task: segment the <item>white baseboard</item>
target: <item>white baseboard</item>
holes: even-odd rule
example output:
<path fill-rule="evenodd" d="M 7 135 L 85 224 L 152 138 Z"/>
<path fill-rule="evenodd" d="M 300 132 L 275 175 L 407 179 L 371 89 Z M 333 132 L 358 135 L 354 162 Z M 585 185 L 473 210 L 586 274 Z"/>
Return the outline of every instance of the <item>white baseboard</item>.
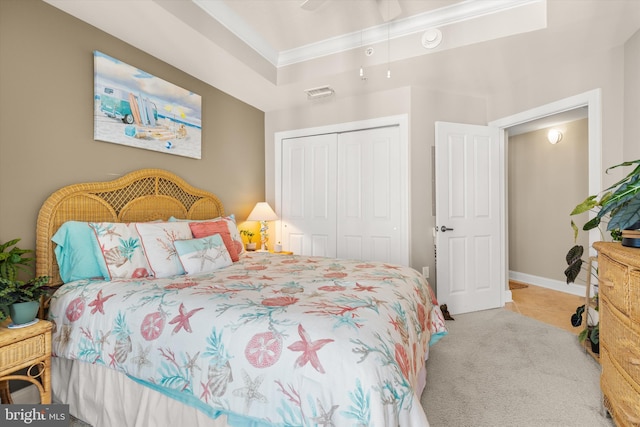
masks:
<path fill-rule="evenodd" d="M 542 287 L 558 291 L 583 297 L 585 296 L 586 289 L 584 285 L 572 283 L 573 284 L 566 284 L 565 282 L 553 279 L 546 278 L 519 272 L 509 271 L 509 279 L 512 280 L 524 283 Z"/>
<path fill-rule="evenodd" d="M 38 390 L 35 385 L 31 384 L 26 387 L 22 388 L 11 393 L 11 396 L 14 404 L 27 404 L 40 403 L 40 395 Z"/>
<path fill-rule="evenodd" d="M 513 302 L 512 294 L 511 290 L 508 290 L 508 289 L 504 291 L 504 302 L 506 303 Z"/>

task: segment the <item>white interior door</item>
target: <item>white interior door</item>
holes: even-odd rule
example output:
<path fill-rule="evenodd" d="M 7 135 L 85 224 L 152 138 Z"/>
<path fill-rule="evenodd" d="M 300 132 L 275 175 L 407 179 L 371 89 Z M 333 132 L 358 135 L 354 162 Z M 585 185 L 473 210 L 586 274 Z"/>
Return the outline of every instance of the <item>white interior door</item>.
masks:
<path fill-rule="evenodd" d="M 499 128 L 452 123 L 436 122 L 435 166 L 436 174 L 436 222 L 438 230 L 436 234 L 437 255 L 436 260 L 438 299 L 440 303 L 447 304 L 451 313 L 463 313 L 499 307 L 504 286 L 500 278 L 501 241 L 500 214 Z"/>
<path fill-rule="evenodd" d="M 408 244 L 403 232 L 406 228 L 402 199 L 403 192 L 402 181 L 402 173 L 407 169 L 401 167 L 401 156 L 399 126 L 388 127 L 341 133 L 338 138 L 337 257 L 342 258 L 377 261 L 408 265 L 407 251 L 403 250 Z"/>
<path fill-rule="evenodd" d="M 288 139 L 284 140 L 282 146 L 282 196 L 281 213 L 282 227 L 281 236 L 283 249 L 300 255 L 315 256 L 336 257 L 336 187 L 337 171 L 336 160 L 337 134 L 327 134 Z"/>

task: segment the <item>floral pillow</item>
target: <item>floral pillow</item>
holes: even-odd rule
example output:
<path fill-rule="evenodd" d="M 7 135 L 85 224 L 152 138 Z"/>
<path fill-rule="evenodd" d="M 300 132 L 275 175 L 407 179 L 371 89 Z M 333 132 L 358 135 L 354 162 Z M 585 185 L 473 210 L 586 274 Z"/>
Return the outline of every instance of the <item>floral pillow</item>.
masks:
<path fill-rule="evenodd" d="M 187 274 L 193 274 L 211 272 L 230 265 L 233 263 L 220 234 L 209 236 L 203 238 L 186 240 L 176 240 L 174 243 L 176 249 L 181 263 L 184 269 Z"/>
<path fill-rule="evenodd" d="M 175 240 L 184 240 L 193 238 L 189 224 L 185 222 L 159 222 L 157 223 L 137 223 L 136 227 L 141 239 L 147 261 L 155 277 L 160 278 L 177 275 L 184 274 L 185 272 L 179 259 L 174 244 Z"/>
<path fill-rule="evenodd" d="M 110 279 L 119 278 L 135 278 L 146 277 L 152 275 L 144 253 L 138 233 L 134 224 L 124 223 L 111 223 L 104 222 L 100 223 L 89 223 L 95 234 L 110 277 Z"/>
<path fill-rule="evenodd" d="M 237 246 L 232 238 L 227 225 L 226 221 L 214 221 L 212 222 L 194 222 L 188 223 L 194 238 L 201 238 L 217 234 L 220 235 L 233 262 L 239 261 Z"/>

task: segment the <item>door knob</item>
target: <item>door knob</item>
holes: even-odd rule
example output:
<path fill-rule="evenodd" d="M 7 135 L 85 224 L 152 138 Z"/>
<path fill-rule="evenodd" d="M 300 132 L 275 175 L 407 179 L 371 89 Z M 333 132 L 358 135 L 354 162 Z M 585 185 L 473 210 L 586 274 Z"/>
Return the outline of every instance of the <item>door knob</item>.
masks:
<path fill-rule="evenodd" d="M 441 226 L 440 231 L 444 232 L 448 231 L 452 231 L 454 230 L 453 228 L 449 228 L 445 226 Z"/>

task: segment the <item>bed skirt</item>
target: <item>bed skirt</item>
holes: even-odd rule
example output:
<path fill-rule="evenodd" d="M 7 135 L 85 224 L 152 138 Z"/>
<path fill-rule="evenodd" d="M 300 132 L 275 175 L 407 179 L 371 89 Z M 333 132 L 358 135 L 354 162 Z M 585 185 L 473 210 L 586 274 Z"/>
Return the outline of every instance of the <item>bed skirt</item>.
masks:
<path fill-rule="evenodd" d="M 77 361 L 52 357 L 52 390 L 54 403 L 70 404 L 70 414 L 96 427 L 145 427 L 152 426 L 229 427 L 223 414 L 214 420 L 195 408 L 184 404 L 142 385 L 137 383 L 121 373 L 109 368 Z"/>
<path fill-rule="evenodd" d="M 54 403 L 70 404 L 70 414 L 96 427 L 147 427 L 151 425 L 159 427 L 181 425 L 193 427 L 230 427 L 224 415 L 214 420 L 195 408 L 179 402 L 134 381 L 118 371 L 97 365 L 52 356 L 52 394 Z M 418 397 L 422 394 L 426 381 L 426 366 L 419 372 Z"/>

